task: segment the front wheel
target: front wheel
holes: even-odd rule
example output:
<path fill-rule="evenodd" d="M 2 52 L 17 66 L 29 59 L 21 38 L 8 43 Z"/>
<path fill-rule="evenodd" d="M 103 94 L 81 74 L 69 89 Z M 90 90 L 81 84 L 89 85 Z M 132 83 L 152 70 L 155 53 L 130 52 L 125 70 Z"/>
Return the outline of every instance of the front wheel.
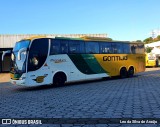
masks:
<path fill-rule="evenodd" d="M 156 63 L 156 67 L 158 67 L 159 66 L 159 62 L 157 58 Z"/>
<path fill-rule="evenodd" d="M 56 86 L 63 86 L 66 80 L 65 75 L 63 73 L 59 73 L 55 75 L 53 79 L 53 85 Z"/>

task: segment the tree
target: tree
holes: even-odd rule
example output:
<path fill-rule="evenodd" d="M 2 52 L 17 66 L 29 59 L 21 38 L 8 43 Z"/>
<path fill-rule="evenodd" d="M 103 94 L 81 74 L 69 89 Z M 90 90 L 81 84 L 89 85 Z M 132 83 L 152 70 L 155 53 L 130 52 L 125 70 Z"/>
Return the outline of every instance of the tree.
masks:
<path fill-rule="evenodd" d="M 143 42 L 146 44 L 150 43 L 154 41 L 152 37 L 148 37 L 150 38 L 146 38 Z"/>
<path fill-rule="evenodd" d="M 148 54 L 149 53 L 151 52 L 153 48 L 151 47 L 146 47 L 145 50 Z"/>
<path fill-rule="evenodd" d="M 136 42 L 143 42 L 140 40 L 136 40 Z"/>
<path fill-rule="evenodd" d="M 160 35 L 158 35 L 157 38 L 158 41 L 160 41 Z"/>

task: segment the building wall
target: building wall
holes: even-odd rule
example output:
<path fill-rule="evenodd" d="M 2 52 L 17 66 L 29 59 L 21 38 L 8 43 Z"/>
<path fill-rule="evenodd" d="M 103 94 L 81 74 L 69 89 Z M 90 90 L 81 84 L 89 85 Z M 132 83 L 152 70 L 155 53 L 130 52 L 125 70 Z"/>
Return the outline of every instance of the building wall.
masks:
<path fill-rule="evenodd" d="M 107 37 L 107 34 L 25 34 L 11 35 L 3 34 L 5 35 L 0 35 L 0 48 L 13 48 L 16 42 L 21 40 L 25 38 L 27 38 L 33 36 L 45 36 L 53 38 L 57 36 L 60 37 L 69 37 L 78 38 L 83 36 L 98 37 Z"/>

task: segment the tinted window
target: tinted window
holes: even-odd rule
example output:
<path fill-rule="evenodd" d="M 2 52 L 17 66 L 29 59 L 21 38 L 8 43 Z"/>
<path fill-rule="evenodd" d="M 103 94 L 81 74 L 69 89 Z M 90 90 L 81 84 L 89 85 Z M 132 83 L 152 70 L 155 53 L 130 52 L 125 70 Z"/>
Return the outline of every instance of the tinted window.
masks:
<path fill-rule="evenodd" d="M 93 53 L 97 54 L 95 53 L 99 53 L 99 44 L 96 42 L 87 42 L 85 43 L 86 53 L 92 54 Z"/>
<path fill-rule="evenodd" d="M 129 54 L 130 52 L 130 44 L 128 43 L 124 43 L 123 46 L 123 53 L 125 54 Z"/>
<path fill-rule="evenodd" d="M 73 54 L 72 53 L 74 54 L 75 53 L 84 53 L 84 43 L 85 42 L 81 41 L 70 40 L 69 43 L 69 53 Z"/>
<path fill-rule="evenodd" d="M 59 48 L 60 50 L 60 41 L 59 40 L 51 39 L 51 44 L 50 55 L 57 54 L 61 53 L 60 52 Z"/>
<path fill-rule="evenodd" d="M 117 51 L 118 54 L 123 54 L 123 43 L 116 43 Z"/>
<path fill-rule="evenodd" d="M 111 43 L 107 42 L 104 42 L 100 43 L 100 53 L 112 53 Z"/>
<path fill-rule="evenodd" d="M 68 41 L 66 40 L 61 40 L 60 43 L 60 53 L 63 54 L 67 54 L 68 52 Z"/>
<path fill-rule="evenodd" d="M 30 48 L 29 52 L 28 63 L 28 71 L 34 71 L 38 69 L 43 65 L 46 60 L 48 52 L 48 39 L 37 39 L 33 41 Z"/>
<path fill-rule="evenodd" d="M 138 44 L 138 53 L 143 54 L 145 51 L 144 44 Z"/>
<path fill-rule="evenodd" d="M 130 44 L 130 50 L 132 54 L 138 53 L 138 48 L 137 44 Z"/>

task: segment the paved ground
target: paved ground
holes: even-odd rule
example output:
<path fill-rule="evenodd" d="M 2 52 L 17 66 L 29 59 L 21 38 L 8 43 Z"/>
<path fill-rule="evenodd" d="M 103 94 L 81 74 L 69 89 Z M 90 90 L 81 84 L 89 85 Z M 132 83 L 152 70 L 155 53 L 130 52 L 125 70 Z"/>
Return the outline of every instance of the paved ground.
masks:
<path fill-rule="evenodd" d="M 9 82 L 10 75 L 7 73 L 0 73 L 0 83 L 5 82 Z"/>
<path fill-rule="evenodd" d="M 43 86 L 39 87 L 31 87 L 31 88 L 20 86 L 15 86 L 9 83 L 2 82 L 2 77 L 5 77 L 0 75 L 0 113 L 0 118 L 78 118 L 123 118 L 160 118 L 160 68 L 150 68 L 145 72 L 138 74 L 132 78 L 120 79 L 115 79 L 99 80 L 87 82 L 79 83 L 73 83 L 63 87 L 59 87 L 53 88 Z M 115 126 L 128 127 L 132 126 L 141 127 L 142 124 L 102 124 L 92 125 L 93 123 L 89 125 L 77 124 L 64 124 L 60 125 L 56 124 L 48 125 L 45 124 L 41 126 L 70 127 L 74 126 L 79 127 L 79 126 L 88 127 L 106 127 Z M 143 126 L 149 127 L 152 126 L 154 127 L 159 125 L 149 124 L 144 124 Z"/>

